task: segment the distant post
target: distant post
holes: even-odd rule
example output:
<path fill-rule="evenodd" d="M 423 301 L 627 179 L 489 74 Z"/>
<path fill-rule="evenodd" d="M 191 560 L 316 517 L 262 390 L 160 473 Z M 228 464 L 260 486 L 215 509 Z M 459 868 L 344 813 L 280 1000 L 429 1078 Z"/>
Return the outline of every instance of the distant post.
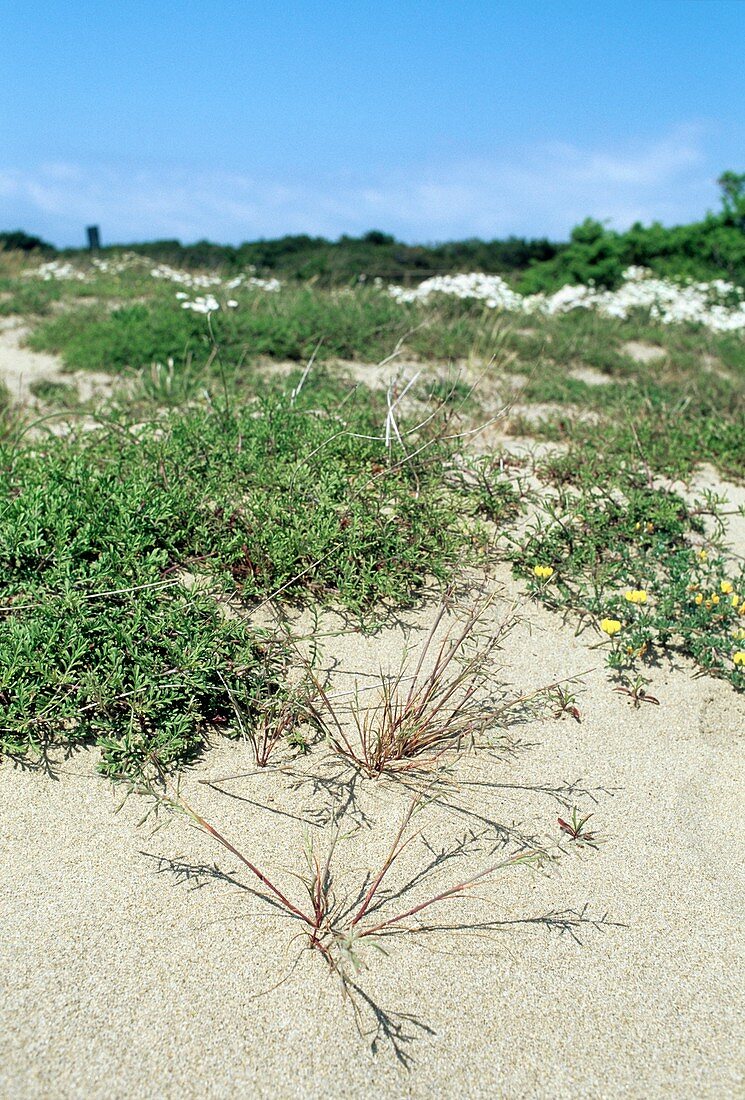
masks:
<path fill-rule="evenodd" d="M 90 251 L 96 251 L 100 249 L 100 231 L 97 225 L 87 227 L 86 231 L 88 240 L 88 246 Z"/>

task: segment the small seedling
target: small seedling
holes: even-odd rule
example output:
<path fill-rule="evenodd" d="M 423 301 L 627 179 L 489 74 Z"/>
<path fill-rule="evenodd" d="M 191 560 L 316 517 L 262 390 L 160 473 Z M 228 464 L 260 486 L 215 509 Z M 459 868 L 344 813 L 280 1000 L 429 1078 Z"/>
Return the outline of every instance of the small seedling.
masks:
<path fill-rule="evenodd" d="M 554 691 L 553 698 L 554 704 L 553 717 L 558 720 L 566 715 L 571 716 L 576 722 L 581 722 L 581 713 L 576 703 L 576 696 L 567 689 L 558 686 Z"/>
<path fill-rule="evenodd" d="M 296 728 L 287 734 L 286 739 L 288 745 L 298 756 L 305 755 L 310 752 L 310 743 L 302 731 Z"/>
<path fill-rule="evenodd" d="M 660 700 L 646 691 L 646 685 L 652 681 L 638 674 L 633 681 L 628 681 L 622 685 L 616 687 L 614 690 L 629 697 L 636 709 L 640 707 L 642 703 L 649 703 L 655 705 L 660 705 Z"/>
<path fill-rule="evenodd" d="M 572 841 L 582 842 L 594 847 L 596 843 L 596 838 L 594 833 L 586 829 L 586 824 L 593 815 L 590 814 L 580 817 L 576 808 L 573 808 L 571 824 L 560 817 L 557 819 L 560 830 L 568 835 Z"/>

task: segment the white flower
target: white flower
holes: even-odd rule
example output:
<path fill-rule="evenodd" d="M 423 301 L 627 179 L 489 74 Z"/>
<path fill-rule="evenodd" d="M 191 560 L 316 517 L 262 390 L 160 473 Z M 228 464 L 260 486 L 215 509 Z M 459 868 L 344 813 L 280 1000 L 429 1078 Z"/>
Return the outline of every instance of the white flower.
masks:
<path fill-rule="evenodd" d="M 594 285 L 566 285 L 551 295 L 539 294 L 524 297 L 512 290 L 500 276 L 477 273 L 431 277 L 412 290 L 390 285 L 389 294 L 394 300 L 402 303 L 428 300 L 433 295 L 445 295 L 482 301 L 487 308 L 516 312 L 555 315 L 578 309 L 591 309 L 604 316 L 625 319 L 634 309 L 648 312 L 651 318 L 665 325 L 684 323 L 700 324 L 714 331 L 723 332 L 745 329 L 745 293 L 743 289 L 723 280 L 683 284 L 656 277 L 647 269 L 633 265 L 624 271 L 622 285 L 613 291 L 597 289 Z"/>

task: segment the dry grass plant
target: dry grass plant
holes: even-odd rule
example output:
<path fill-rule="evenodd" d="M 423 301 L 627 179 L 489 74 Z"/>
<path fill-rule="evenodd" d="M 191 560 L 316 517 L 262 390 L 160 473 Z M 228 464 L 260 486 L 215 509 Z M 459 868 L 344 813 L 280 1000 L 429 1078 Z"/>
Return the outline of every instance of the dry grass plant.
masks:
<path fill-rule="evenodd" d="M 274 751 L 281 745 L 292 746 L 303 752 L 307 744 L 301 728 L 313 717 L 310 709 L 313 687 L 305 681 L 295 687 L 287 694 L 264 702 L 255 715 L 249 715 L 236 699 L 225 679 L 220 674 L 220 679 L 230 700 L 238 729 L 243 739 L 251 744 L 257 768 L 266 768 Z"/>
<path fill-rule="evenodd" d="M 453 589 L 447 590 L 412 669 L 406 653 L 397 672 L 390 674 L 380 673 L 374 700 L 356 688 L 347 704 L 331 696 L 311 668 L 308 673 L 316 687 L 316 697 L 308 703 L 310 710 L 333 750 L 369 778 L 430 768 L 447 752 L 475 747 L 487 730 L 497 726 L 506 713 L 551 690 L 554 684 L 531 694 L 505 699 L 502 687 L 495 684 L 494 655 L 517 620 L 511 605 L 497 622 L 487 626 L 486 615 L 497 599 L 493 593 L 460 612 L 456 607 Z"/>
<path fill-rule="evenodd" d="M 384 888 L 386 877 L 405 851 L 422 833 L 411 828 L 414 818 L 427 804 L 426 795 L 418 794 L 410 802 L 384 858 L 376 871 L 367 873 L 355 892 L 335 893 L 334 856 L 339 840 L 345 838 L 338 820 L 334 822 L 331 841 L 323 855 L 319 854 L 310 836 L 306 835 L 304 846 L 305 872 L 294 875 L 301 885 L 304 900 L 297 901 L 255 862 L 193 807 L 159 768 L 149 777 L 130 783 L 130 791 L 153 797 L 155 813 L 162 808 L 187 817 L 195 826 L 238 860 L 260 884 L 256 894 L 297 923 L 309 949 L 320 954 L 346 988 L 350 979 L 363 965 L 359 952 L 362 945 L 375 943 L 395 933 L 426 931 L 416 920 L 425 910 L 452 899 L 472 896 L 475 889 L 503 870 L 523 864 L 539 866 L 551 856 L 543 849 L 528 847 L 489 863 L 476 873 L 425 896 L 413 904 L 396 907 L 395 902 L 426 877 L 426 871 L 412 873 L 401 888 L 389 893 Z"/>

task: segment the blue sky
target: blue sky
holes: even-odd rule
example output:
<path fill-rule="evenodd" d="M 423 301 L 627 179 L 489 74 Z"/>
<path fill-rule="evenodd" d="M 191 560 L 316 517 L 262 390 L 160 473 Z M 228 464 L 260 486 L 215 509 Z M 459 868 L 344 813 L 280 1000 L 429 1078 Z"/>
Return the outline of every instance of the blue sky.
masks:
<path fill-rule="evenodd" d="M 347 0 L 343 2 L 230 0 L 0 0 L 0 229 L 22 227 L 62 245 L 82 243 L 84 225 L 98 222 L 105 242 L 171 237 L 233 241 L 301 232 L 331 236 L 380 228 L 410 241 L 517 235 L 564 237 L 576 222 L 591 214 L 622 228 L 635 220 L 673 223 L 692 219 L 718 204 L 716 178 L 723 169 L 745 170 L 745 0 Z"/>

